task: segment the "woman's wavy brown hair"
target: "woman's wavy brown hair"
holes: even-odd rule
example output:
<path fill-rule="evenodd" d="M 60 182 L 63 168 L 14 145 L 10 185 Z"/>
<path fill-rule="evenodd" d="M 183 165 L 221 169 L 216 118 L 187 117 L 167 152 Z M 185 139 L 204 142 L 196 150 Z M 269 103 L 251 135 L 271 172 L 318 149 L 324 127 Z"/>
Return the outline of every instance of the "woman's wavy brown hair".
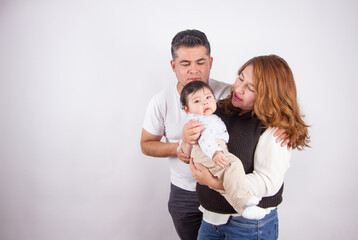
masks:
<path fill-rule="evenodd" d="M 253 82 L 257 98 L 254 106 L 253 113 L 261 120 L 265 127 L 276 127 L 285 129 L 289 139 L 290 139 L 290 144 L 293 149 L 301 150 L 305 147 L 311 147 L 307 144 L 309 143 L 308 127 L 303 120 L 297 101 L 297 96 L 294 78 L 291 70 L 286 61 L 280 57 L 275 55 L 270 55 L 266 56 L 260 56 L 252 58 L 241 67 L 238 72 L 239 76 L 248 65 L 253 65 Z M 239 113 L 240 109 L 235 108 L 232 104 L 233 88 L 230 95 L 224 100 L 220 104 L 224 109 L 225 114 L 232 115 Z"/>

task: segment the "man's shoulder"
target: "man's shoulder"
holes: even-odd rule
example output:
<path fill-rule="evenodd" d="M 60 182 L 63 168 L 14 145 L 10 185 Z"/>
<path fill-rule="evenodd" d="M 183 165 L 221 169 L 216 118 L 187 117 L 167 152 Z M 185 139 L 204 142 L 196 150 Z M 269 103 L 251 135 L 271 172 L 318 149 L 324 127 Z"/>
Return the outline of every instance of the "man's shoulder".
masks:
<path fill-rule="evenodd" d="M 153 95 L 152 100 L 152 101 L 159 102 L 164 102 L 175 98 L 175 94 L 176 88 L 172 86 L 169 86 L 165 88 Z"/>
<path fill-rule="evenodd" d="M 221 88 L 226 87 L 231 87 L 232 85 L 228 83 L 216 80 L 212 78 L 209 78 L 208 84 L 213 88 L 214 86 L 214 88 L 217 87 Z"/>
<path fill-rule="evenodd" d="M 216 99 L 219 100 L 225 98 L 229 95 L 232 85 L 227 83 L 215 80 L 216 79 L 209 78 L 209 80 L 208 82 L 210 87 L 211 87 L 215 94 Z"/>

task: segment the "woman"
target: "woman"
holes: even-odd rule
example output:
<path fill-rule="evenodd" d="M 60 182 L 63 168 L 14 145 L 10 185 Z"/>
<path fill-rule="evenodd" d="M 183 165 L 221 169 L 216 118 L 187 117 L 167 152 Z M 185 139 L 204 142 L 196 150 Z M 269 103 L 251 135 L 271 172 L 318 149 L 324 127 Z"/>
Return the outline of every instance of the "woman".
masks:
<path fill-rule="evenodd" d="M 257 205 L 265 210 L 265 216 L 261 219 L 251 220 L 238 215 L 226 200 L 216 191 L 211 189 L 223 189 L 222 183 L 212 176 L 204 166 L 191 164 L 192 173 L 198 182 L 197 193 L 203 215 L 203 219 L 199 234 L 198 239 L 278 239 L 278 227 L 277 206 L 282 202 L 283 182 L 284 175 L 289 167 L 290 151 L 275 143 L 274 133 L 278 128 L 286 130 L 291 148 L 301 150 L 308 145 L 309 139 L 307 126 L 302 119 L 297 102 L 295 82 L 291 70 L 285 60 L 275 55 L 264 56 L 254 57 L 242 66 L 238 72 L 238 76 L 229 96 L 218 103 L 218 109 L 216 113 L 226 124 L 230 137 L 228 144 L 229 151 L 241 159 L 246 173 L 246 183 L 252 195 L 263 199 Z M 183 142 L 189 142 L 189 139 L 183 139 Z"/>

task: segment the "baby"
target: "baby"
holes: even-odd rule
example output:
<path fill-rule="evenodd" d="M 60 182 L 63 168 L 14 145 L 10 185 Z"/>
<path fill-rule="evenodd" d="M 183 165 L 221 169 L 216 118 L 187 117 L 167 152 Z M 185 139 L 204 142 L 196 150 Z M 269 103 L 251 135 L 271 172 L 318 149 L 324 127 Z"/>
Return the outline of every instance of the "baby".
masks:
<path fill-rule="evenodd" d="M 229 140 L 229 136 L 224 123 L 217 115 L 213 114 L 216 110 L 217 106 L 213 91 L 208 84 L 201 81 L 192 81 L 185 86 L 181 93 L 180 100 L 184 111 L 187 113 L 188 121 L 193 119 L 202 123 L 204 128 L 198 141 L 198 145 L 191 146 L 187 145 L 180 146 L 181 150 L 192 157 L 195 163 L 200 163 L 209 169 L 210 172 L 220 180 L 223 184 L 225 191 L 218 190 L 233 207 L 236 211 L 244 217 L 252 219 L 259 219 L 265 215 L 265 210 L 256 206 L 261 199 L 254 196 L 250 193 L 247 187 L 245 173 L 241 160 L 229 152 L 226 144 Z"/>

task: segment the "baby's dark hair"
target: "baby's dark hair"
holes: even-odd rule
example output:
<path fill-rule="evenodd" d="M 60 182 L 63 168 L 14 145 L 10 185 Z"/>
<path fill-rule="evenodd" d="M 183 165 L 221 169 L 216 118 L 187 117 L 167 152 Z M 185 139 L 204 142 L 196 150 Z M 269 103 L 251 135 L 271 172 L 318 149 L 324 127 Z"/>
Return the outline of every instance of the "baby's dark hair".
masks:
<path fill-rule="evenodd" d="M 188 107 L 187 104 L 187 99 L 188 95 L 196 92 L 201 89 L 207 88 L 208 89 L 209 89 L 214 96 L 215 98 L 215 95 L 213 91 L 210 86 L 206 83 L 202 81 L 192 81 L 185 85 L 181 92 L 180 99 L 181 103 L 184 108 L 184 106 Z"/>

